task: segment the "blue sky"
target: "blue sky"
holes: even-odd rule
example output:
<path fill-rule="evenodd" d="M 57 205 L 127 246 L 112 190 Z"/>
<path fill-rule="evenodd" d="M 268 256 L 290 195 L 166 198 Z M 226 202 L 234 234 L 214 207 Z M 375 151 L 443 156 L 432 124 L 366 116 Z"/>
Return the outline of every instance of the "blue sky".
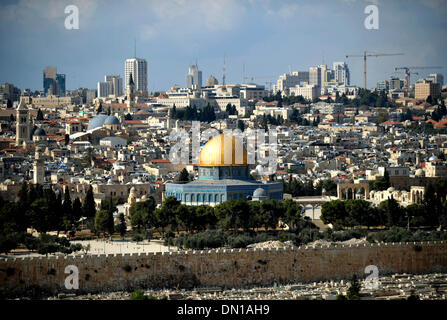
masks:
<path fill-rule="evenodd" d="M 95 88 L 97 81 L 103 81 L 105 74 L 119 74 L 123 76 L 125 59 L 134 56 L 134 38 L 137 42 L 137 56 L 147 59 L 149 91 L 164 90 L 175 84 L 184 85 L 188 66 L 197 60 L 205 81 L 212 74 L 221 82 L 223 59 L 226 55 L 227 83 L 241 82 L 244 63 L 247 76 L 258 76 L 260 84 L 276 80 L 279 75 L 290 70 L 305 70 L 323 62 L 331 66 L 333 61 L 346 61 L 351 69 L 351 83 L 362 86 L 363 68 L 361 58 L 345 58 L 345 54 L 359 54 L 366 50 L 379 53 L 406 53 L 402 56 L 370 58 L 368 62 L 368 87 L 374 86 L 377 81 L 392 76 L 395 66 L 443 66 L 443 69 L 420 72 L 418 78 L 432 72 L 447 74 L 447 0 L 378 0 L 374 1 L 354 0 L 245 0 L 130 0 L 126 1 L 104 0 L 1 0 L 0 5 L 0 83 L 9 82 L 21 88 L 42 89 L 42 71 L 47 65 L 57 66 L 58 73 L 66 73 L 67 89 L 82 87 Z M 379 9 L 379 30 L 368 30 L 364 28 L 365 6 L 375 3 Z M 65 7 L 71 4 L 79 6 L 80 30 L 65 30 Z"/>

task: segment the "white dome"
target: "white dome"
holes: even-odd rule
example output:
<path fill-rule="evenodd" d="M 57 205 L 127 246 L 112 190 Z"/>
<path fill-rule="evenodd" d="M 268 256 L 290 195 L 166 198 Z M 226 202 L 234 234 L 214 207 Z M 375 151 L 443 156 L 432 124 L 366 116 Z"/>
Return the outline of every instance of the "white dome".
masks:
<path fill-rule="evenodd" d="M 395 190 L 395 188 L 394 187 L 390 187 L 386 190 L 389 192 L 394 192 Z"/>
<path fill-rule="evenodd" d="M 438 160 L 438 157 L 433 154 L 432 155 L 429 159 L 430 163 L 432 161 Z"/>

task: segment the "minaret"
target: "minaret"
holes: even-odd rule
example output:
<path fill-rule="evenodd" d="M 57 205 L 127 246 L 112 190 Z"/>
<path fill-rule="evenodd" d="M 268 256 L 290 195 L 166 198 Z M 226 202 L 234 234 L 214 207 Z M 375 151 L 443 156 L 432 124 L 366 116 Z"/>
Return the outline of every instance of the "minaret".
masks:
<path fill-rule="evenodd" d="M 166 119 L 167 123 L 166 128 L 168 131 L 172 128 L 172 108 L 170 108 L 167 115 L 167 121 Z"/>
<path fill-rule="evenodd" d="M 127 85 L 126 90 L 127 98 L 126 102 L 127 106 L 127 111 L 130 113 L 134 111 L 135 103 L 134 101 L 135 97 L 135 85 L 133 79 L 132 73 L 131 73 L 129 78 L 129 82 Z"/>
<path fill-rule="evenodd" d="M 45 171 L 44 170 L 44 163 L 42 159 L 41 158 L 41 150 L 39 146 L 37 146 L 35 152 L 35 159 L 33 165 L 33 180 L 34 184 L 43 184 L 44 182 Z"/>
<path fill-rule="evenodd" d="M 24 100 L 22 98 L 17 109 L 16 118 L 16 145 L 19 147 L 23 145 L 23 142 L 28 141 L 30 138 L 30 118 L 28 112 L 29 111 L 25 104 Z"/>

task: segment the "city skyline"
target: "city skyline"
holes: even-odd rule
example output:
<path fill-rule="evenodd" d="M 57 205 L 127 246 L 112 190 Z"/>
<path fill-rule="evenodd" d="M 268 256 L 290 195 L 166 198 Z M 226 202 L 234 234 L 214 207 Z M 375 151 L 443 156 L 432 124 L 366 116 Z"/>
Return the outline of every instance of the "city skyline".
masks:
<path fill-rule="evenodd" d="M 350 69 L 351 84 L 363 87 L 363 66 L 361 58 L 346 58 L 346 54 L 361 54 L 364 50 L 381 53 L 404 52 L 405 56 L 372 58 L 368 60 L 368 88 L 374 87 L 378 81 L 390 78 L 395 67 L 406 66 L 446 65 L 446 58 L 441 55 L 447 48 L 441 37 L 447 23 L 442 19 L 447 10 L 447 4 L 435 1 L 364 1 L 346 0 L 312 3 L 308 1 L 224 1 L 213 3 L 205 1 L 186 2 L 178 1 L 132 1 L 123 5 L 115 1 L 50 1 L 35 3 L 24 0 L 16 1 L 11 0 L 1 3 L 1 41 L 7 44 L 2 52 L 0 81 L 11 83 L 23 89 L 42 90 L 42 70 L 47 66 L 56 66 L 66 77 L 66 90 L 72 90 L 80 87 L 95 88 L 98 81 L 106 74 L 124 75 L 123 62 L 135 56 L 134 41 L 136 41 L 136 56 L 148 61 L 148 92 L 168 90 L 172 85 L 183 85 L 187 68 L 197 60 L 204 79 L 212 75 L 221 82 L 224 57 L 226 57 L 226 83 L 241 83 L 244 74 L 260 84 L 276 80 L 278 76 L 291 70 L 298 71 L 322 64 L 332 65 L 334 61 L 345 61 Z M 80 22 L 79 30 L 67 30 L 64 26 L 65 17 L 64 8 L 70 4 L 78 5 Z M 367 30 L 364 26 L 365 15 L 364 8 L 370 4 L 376 4 L 379 9 L 379 30 Z M 419 74 L 418 78 L 422 78 L 436 70 L 428 70 Z M 445 74 L 442 69 L 435 72 Z M 417 14 L 419 19 L 412 19 Z"/>

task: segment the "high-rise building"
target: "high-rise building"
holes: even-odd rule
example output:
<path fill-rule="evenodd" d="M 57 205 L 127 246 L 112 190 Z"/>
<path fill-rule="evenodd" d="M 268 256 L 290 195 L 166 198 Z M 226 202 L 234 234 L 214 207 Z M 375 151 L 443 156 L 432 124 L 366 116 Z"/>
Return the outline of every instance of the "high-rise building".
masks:
<path fill-rule="evenodd" d="M 147 93 L 148 87 L 147 63 L 145 59 L 137 58 L 133 58 L 125 60 L 125 77 L 126 87 L 129 83 L 131 73 L 132 75 L 133 81 L 135 85 L 135 91 L 142 93 Z M 126 89 L 127 91 L 127 86 Z"/>
<path fill-rule="evenodd" d="M 108 97 L 109 94 L 111 94 L 110 91 L 110 83 L 108 82 L 98 82 L 97 87 L 98 97 Z"/>
<path fill-rule="evenodd" d="M 0 100 L 10 100 L 11 102 L 18 101 L 19 101 L 20 96 L 21 94 L 20 89 L 11 84 L 7 83 L 3 83 L 0 87 Z"/>
<path fill-rule="evenodd" d="M 319 87 L 323 86 L 322 85 L 322 81 L 321 77 L 322 71 L 321 66 L 316 66 L 318 67 L 313 67 L 309 68 L 309 84 L 311 85 L 315 85 Z"/>
<path fill-rule="evenodd" d="M 201 88 L 202 86 L 202 73 L 198 68 L 197 62 L 196 64 L 189 67 L 189 71 L 186 77 L 186 88 Z"/>
<path fill-rule="evenodd" d="M 433 74 L 429 74 L 429 76 L 425 79 L 430 80 L 434 83 L 438 83 L 440 85 L 441 89 L 444 84 L 444 82 L 443 75 L 438 73 L 431 73 Z"/>
<path fill-rule="evenodd" d="M 350 74 L 348 66 L 345 62 L 334 62 L 333 65 L 334 75 L 334 79 L 337 83 L 345 85 L 350 85 Z"/>
<path fill-rule="evenodd" d="M 107 75 L 109 76 L 105 76 L 105 82 L 109 83 L 109 94 L 112 94 L 117 96 L 121 96 L 123 93 L 123 83 L 122 78 L 118 75 Z"/>
<path fill-rule="evenodd" d="M 46 67 L 43 73 L 43 87 L 44 95 L 53 95 L 64 96 L 66 91 L 66 78 L 65 74 L 57 74 L 57 70 L 56 67 L 50 67 Z"/>
<path fill-rule="evenodd" d="M 430 96 L 434 99 L 436 99 L 440 97 L 440 92 L 441 92 L 439 83 L 435 83 L 429 80 L 424 79 L 422 82 L 419 82 L 415 84 L 415 99 L 424 100 L 425 100 Z"/>

